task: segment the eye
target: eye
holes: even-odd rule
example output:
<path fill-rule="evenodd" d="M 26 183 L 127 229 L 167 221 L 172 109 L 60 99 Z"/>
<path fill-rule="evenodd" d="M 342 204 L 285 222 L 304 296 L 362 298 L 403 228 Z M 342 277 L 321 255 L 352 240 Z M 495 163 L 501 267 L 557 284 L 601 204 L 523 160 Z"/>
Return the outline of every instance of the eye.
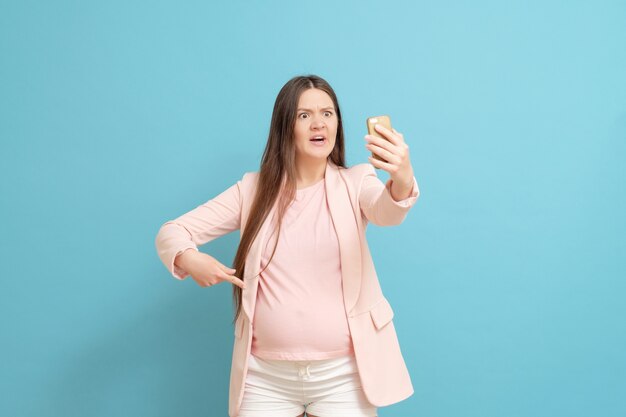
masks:
<path fill-rule="evenodd" d="M 300 113 L 298 116 L 298 118 L 302 119 L 305 118 L 301 116 L 307 116 L 308 118 L 308 113 Z"/>
<path fill-rule="evenodd" d="M 333 114 L 334 113 L 330 111 L 326 111 L 325 114 L 329 116 L 328 117 L 332 116 Z"/>

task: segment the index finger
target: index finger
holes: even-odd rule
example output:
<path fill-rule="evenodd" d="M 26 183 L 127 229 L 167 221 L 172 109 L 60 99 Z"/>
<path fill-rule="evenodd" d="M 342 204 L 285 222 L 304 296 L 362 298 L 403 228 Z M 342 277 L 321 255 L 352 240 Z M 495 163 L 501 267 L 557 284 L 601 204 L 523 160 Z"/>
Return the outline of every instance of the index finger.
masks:
<path fill-rule="evenodd" d="M 376 130 L 381 133 L 392 143 L 396 145 L 402 144 L 401 143 L 401 142 L 397 137 L 395 133 L 388 129 L 384 126 L 380 124 L 376 124 L 375 127 Z"/>
<path fill-rule="evenodd" d="M 225 274 L 227 278 L 228 281 L 237 286 L 243 289 L 245 288 L 245 285 L 244 281 L 235 276 L 231 275 Z"/>
<path fill-rule="evenodd" d="M 225 272 L 233 272 L 236 270 L 225 265 L 217 261 L 216 262 L 216 263 L 221 270 Z"/>

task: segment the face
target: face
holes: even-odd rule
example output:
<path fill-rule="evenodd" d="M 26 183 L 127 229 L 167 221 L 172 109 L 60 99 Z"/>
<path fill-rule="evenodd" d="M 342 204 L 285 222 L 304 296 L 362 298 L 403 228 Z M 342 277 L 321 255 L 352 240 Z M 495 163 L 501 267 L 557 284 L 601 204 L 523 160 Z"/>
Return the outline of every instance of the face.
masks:
<path fill-rule="evenodd" d="M 294 132 L 294 137 L 296 148 L 296 161 L 326 160 L 333 149 L 335 144 L 338 124 L 338 120 L 333 102 L 330 96 L 325 92 L 319 89 L 313 88 L 304 91 L 301 95 L 298 102 Z M 317 137 L 322 137 L 324 140 L 313 140 Z"/>

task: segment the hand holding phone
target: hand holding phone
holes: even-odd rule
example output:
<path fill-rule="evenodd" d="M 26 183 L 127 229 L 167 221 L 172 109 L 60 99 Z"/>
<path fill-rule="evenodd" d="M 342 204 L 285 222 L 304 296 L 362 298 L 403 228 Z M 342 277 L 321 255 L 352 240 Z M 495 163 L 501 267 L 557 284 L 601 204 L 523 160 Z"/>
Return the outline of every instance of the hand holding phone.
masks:
<path fill-rule="evenodd" d="M 368 134 L 372 135 L 385 140 L 389 140 L 383 136 L 374 128 L 376 124 L 380 124 L 391 131 L 392 129 L 390 118 L 388 115 L 382 115 L 380 116 L 376 116 L 367 118 L 367 124 Z M 388 162 L 377 154 L 372 151 L 372 157 L 380 161 L 384 162 Z"/>

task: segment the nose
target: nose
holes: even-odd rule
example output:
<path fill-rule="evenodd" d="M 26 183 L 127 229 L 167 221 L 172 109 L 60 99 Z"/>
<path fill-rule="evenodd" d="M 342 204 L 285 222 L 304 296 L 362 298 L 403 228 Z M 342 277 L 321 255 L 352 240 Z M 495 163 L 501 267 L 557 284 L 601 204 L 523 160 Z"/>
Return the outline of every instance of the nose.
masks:
<path fill-rule="evenodd" d="M 326 125 L 325 124 L 322 117 L 320 116 L 314 116 L 312 117 L 311 128 L 314 129 L 319 129 L 324 127 Z"/>

